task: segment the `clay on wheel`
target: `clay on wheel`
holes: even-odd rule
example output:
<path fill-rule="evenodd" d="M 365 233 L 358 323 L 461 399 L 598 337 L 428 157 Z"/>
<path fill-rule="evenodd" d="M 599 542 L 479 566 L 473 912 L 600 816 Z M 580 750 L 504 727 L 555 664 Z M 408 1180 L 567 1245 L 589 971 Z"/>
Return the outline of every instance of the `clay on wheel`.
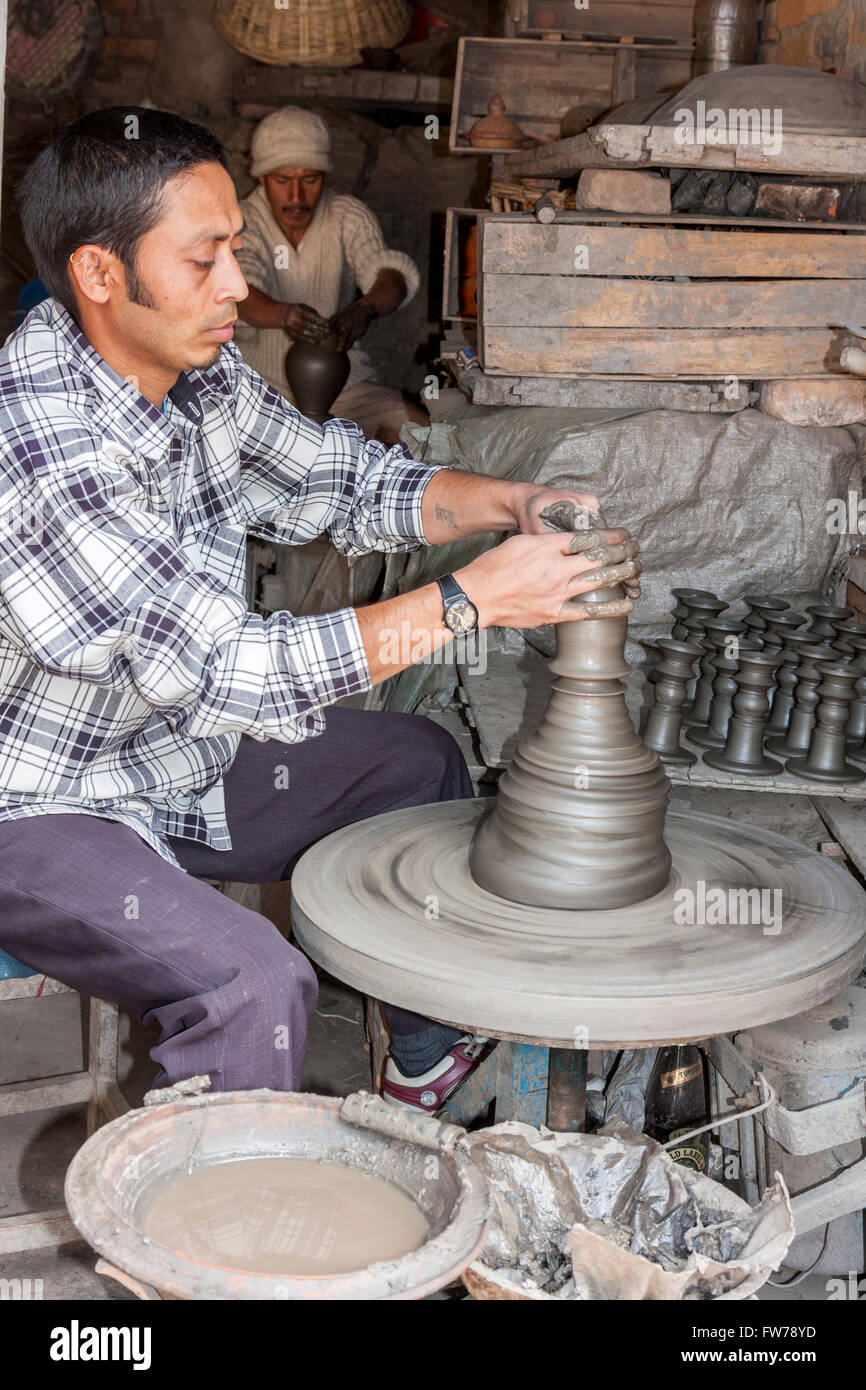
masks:
<path fill-rule="evenodd" d="M 334 975 L 368 995 L 462 1027 L 572 1047 L 578 1035 L 594 1047 L 607 1043 L 643 1045 L 707 1037 L 792 1016 L 829 999 L 857 977 L 866 952 L 866 895 L 852 876 L 820 854 L 768 830 L 713 816 L 670 811 L 665 828 L 673 865 L 665 886 L 641 905 L 598 911 L 533 908 L 503 899 L 479 887 L 468 870 L 469 845 L 486 803 L 468 800 L 389 812 L 332 833 L 305 853 L 292 876 L 292 916 L 295 935 L 311 957 Z M 708 923 L 681 921 L 691 893 L 696 913 L 714 885 L 725 892 L 763 891 L 768 921 Z"/>
<path fill-rule="evenodd" d="M 664 819 L 670 784 L 658 758 L 638 737 L 629 718 L 622 679 L 630 670 L 624 658 L 627 617 L 584 620 L 557 624 L 557 657 L 549 664 L 555 676 L 548 708 L 539 726 L 522 743 L 499 783 L 495 807 L 479 828 L 470 852 L 471 875 L 481 887 L 510 900 L 534 906 L 582 909 L 611 908 L 641 901 L 663 888 L 670 870 L 670 855 L 664 840 Z M 581 603 L 602 602 L 624 596 L 618 586 L 584 595 Z"/>

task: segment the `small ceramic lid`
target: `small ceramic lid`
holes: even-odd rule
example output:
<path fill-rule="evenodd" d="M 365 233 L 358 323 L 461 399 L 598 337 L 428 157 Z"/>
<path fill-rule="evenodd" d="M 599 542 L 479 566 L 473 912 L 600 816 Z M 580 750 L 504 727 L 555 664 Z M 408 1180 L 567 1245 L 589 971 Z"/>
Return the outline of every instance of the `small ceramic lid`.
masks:
<path fill-rule="evenodd" d="M 518 125 L 505 115 L 506 107 L 500 94 L 496 94 L 488 104 L 488 115 L 479 119 L 469 132 L 467 137 L 474 145 L 495 146 L 509 146 L 520 145 L 525 136 Z"/>

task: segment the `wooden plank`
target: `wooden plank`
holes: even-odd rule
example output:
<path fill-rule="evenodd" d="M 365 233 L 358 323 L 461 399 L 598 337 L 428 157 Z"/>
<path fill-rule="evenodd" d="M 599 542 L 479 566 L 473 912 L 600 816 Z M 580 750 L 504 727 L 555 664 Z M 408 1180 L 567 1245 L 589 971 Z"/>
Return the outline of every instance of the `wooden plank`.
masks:
<path fill-rule="evenodd" d="M 0 1001 L 7 1000 L 40 997 L 46 997 L 57 994 L 74 992 L 70 987 L 46 977 L 38 972 L 24 977 L 12 977 L 0 979 Z"/>
<path fill-rule="evenodd" d="M 495 273 L 582 276 L 684 276 L 696 278 L 797 279 L 830 278 L 854 281 L 866 276 L 866 226 L 858 233 L 834 231 L 754 230 L 696 229 L 686 225 L 632 227 L 559 220 L 545 226 L 527 218 L 517 223 L 489 216 L 480 223 L 480 264 L 484 278 Z"/>
<path fill-rule="evenodd" d="M 587 372 L 644 377 L 699 377 L 740 376 L 748 379 L 797 377 L 824 373 L 832 356 L 833 334 L 823 330 L 653 330 L 597 328 L 488 328 L 482 331 L 480 356 L 482 368 L 489 373 L 570 376 Z"/>
<path fill-rule="evenodd" d="M 511 1120 L 539 1127 L 545 1124 L 547 1119 L 548 1051 L 545 1047 L 500 1041 L 494 1055 L 497 1059 L 496 1108 L 496 1124 Z"/>
<path fill-rule="evenodd" d="M 583 1049 L 551 1048 L 549 1054 L 547 1125 L 553 1132 L 583 1132 L 586 1127 L 587 1052 Z"/>
<path fill-rule="evenodd" d="M 459 288 L 460 282 L 460 239 L 462 231 L 466 224 L 486 215 L 486 210 L 457 207 L 449 207 L 446 211 L 446 219 L 443 282 L 443 318 L 455 322 L 468 322 L 474 324 L 477 320 L 477 315 L 469 316 L 461 313 Z"/>
<path fill-rule="evenodd" d="M 743 382 L 733 390 L 721 381 L 691 382 L 638 381 L 627 379 L 492 376 L 476 369 L 457 373 L 461 388 L 469 394 L 475 404 L 505 406 L 546 406 L 587 409 L 669 409 L 698 413 L 736 413 L 751 404 L 751 393 Z"/>
<path fill-rule="evenodd" d="M 812 796 L 813 804 L 817 812 L 862 875 L 866 876 L 866 805 L 848 802 L 833 796 Z"/>
<path fill-rule="evenodd" d="M 555 27 L 539 23 L 539 12 L 551 8 L 550 0 L 521 0 L 516 29 L 521 34 L 537 34 L 561 32 L 567 35 L 588 34 L 618 38 L 624 34 L 645 39 L 671 39 L 690 46 L 693 42 L 694 32 L 695 0 L 623 0 L 591 0 L 591 5 L 578 10 L 572 0 L 560 0 L 553 8 L 557 9 L 558 21 Z"/>
<path fill-rule="evenodd" d="M 88 1071 L 81 1071 L 47 1079 L 39 1078 L 33 1080 L 12 1082 L 0 1085 L 0 1116 L 5 1116 L 74 1105 L 90 1101 L 94 1094 L 94 1082 Z"/>
<path fill-rule="evenodd" d="M 622 45 L 616 56 L 614 71 L 613 88 L 613 104 L 618 106 L 632 100 L 637 94 L 637 68 L 636 51 L 633 45 Z"/>
<path fill-rule="evenodd" d="M 728 773 L 721 770 L 712 768 L 700 759 L 692 767 L 672 767 L 666 764 L 665 771 L 672 783 L 737 790 L 746 790 L 811 796 L 815 800 L 816 783 L 785 771 L 774 776 L 759 777 Z M 866 802 L 866 781 L 845 785 L 827 784 L 824 789 L 828 798 L 837 798 L 852 802 Z"/>
<path fill-rule="evenodd" d="M 80 1234 L 74 1225 L 65 1206 L 36 1213 L 25 1213 L 0 1217 L 0 1254 L 20 1253 L 28 1250 L 59 1246 L 68 1243 L 81 1240 Z"/>
<path fill-rule="evenodd" d="M 506 154 L 503 161 L 508 177 L 543 176 L 569 177 L 582 168 L 701 167 L 799 175 L 855 181 L 866 181 L 866 137 L 786 133 L 778 153 L 761 144 L 738 142 L 715 145 L 678 143 L 676 137 L 680 127 L 672 126 L 601 123 L 581 134 L 550 142 L 536 149 Z M 638 95 L 644 95 L 639 82 Z"/>
<path fill-rule="evenodd" d="M 666 214 L 568 207 L 558 212 L 556 220 L 559 225 L 598 225 L 639 227 L 652 226 L 715 230 L 720 229 L 754 231 L 779 230 L 784 232 L 836 234 L 842 232 L 866 236 L 866 222 L 837 222 L 830 226 L 823 220 L 799 223 L 793 228 L 789 219 L 759 218 L 746 219 L 729 214 L 723 216 L 706 213 L 671 212 Z M 499 224 L 531 225 L 532 214 L 524 210 L 514 210 L 488 216 Z M 561 184 L 561 180 L 526 179 L 520 186 L 544 188 Z"/>
<path fill-rule="evenodd" d="M 381 1002 L 367 995 L 365 999 L 365 1029 L 370 1055 L 372 1088 L 375 1094 L 381 1094 L 385 1067 L 391 1044 L 390 1035 L 384 1020 L 383 1010 Z"/>
<path fill-rule="evenodd" d="M 694 166 L 762 172 L 801 174 L 821 178 L 845 177 L 856 180 L 866 180 L 866 137 L 792 133 L 786 131 L 777 153 L 762 144 L 738 141 L 719 145 L 678 143 L 679 127 L 650 126 L 645 143 L 646 162 L 660 162 L 665 166 Z M 613 135 L 609 140 L 610 153 L 617 159 L 623 156 L 625 142 Z"/>
<path fill-rule="evenodd" d="M 827 327 L 849 321 L 866 324 L 866 280 L 704 281 L 688 284 L 646 280 L 569 276 L 494 274 L 484 276 L 484 329 L 503 326 L 710 328 L 774 328 Z"/>
<path fill-rule="evenodd" d="M 390 107 L 442 113 L 450 109 L 454 93 L 453 81 L 447 77 L 431 74 L 383 72 L 359 68 L 342 69 L 299 67 L 275 67 L 257 64 L 239 72 L 233 83 L 234 96 L 244 117 L 256 119 L 288 103 L 314 101 L 339 108 L 361 110 Z"/>

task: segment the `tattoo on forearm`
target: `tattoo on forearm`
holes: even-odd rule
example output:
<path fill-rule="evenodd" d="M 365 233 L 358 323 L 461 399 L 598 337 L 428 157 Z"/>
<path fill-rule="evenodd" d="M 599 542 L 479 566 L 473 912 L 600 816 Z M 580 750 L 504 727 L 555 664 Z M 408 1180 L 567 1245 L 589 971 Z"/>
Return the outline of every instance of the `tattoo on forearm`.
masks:
<path fill-rule="evenodd" d="M 435 507 L 435 516 L 436 520 L 448 524 L 451 528 L 455 530 L 459 529 L 456 522 L 453 512 L 437 503 Z"/>

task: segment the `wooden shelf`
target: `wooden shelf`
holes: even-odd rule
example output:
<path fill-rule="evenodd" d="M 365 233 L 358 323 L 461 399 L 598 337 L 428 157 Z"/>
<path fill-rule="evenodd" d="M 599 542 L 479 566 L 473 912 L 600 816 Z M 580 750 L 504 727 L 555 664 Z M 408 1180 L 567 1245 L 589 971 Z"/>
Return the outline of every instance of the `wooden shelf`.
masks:
<path fill-rule="evenodd" d="M 679 127 L 671 126 L 600 123 L 582 134 L 550 142 L 530 151 L 507 153 L 503 160 L 508 177 L 572 177 L 585 168 L 660 168 L 683 167 L 787 174 L 849 182 L 866 181 L 866 137 L 786 133 L 779 154 L 768 153 L 761 145 L 739 142 L 716 145 L 681 145 L 676 138 Z"/>
<path fill-rule="evenodd" d="M 234 84 L 234 96 L 242 116 L 253 119 L 290 102 L 326 104 L 338 107 L 361 110 L 387 107 L 443 114 L 451 109 L 454 85 L 453 79 L 435 75 L 377 71 L 362 69 L 305 68 L 300 66 L 288 68 L 262 67 L 242 70 Z"/>
<path fill-rule="evenodd" d="M 667 46 L 572 41 L 554 44 L 532 39 L 461 38 L 458 51 L 450 139 L 451 153 L 476 156 L 505 153 L 473 148 L 466 135 L 477 120 L 487 114 L 489 102 L 497 93 L 503 98 L 508 116 L 517 123 L 527 138 L 548 141 L 558 138 L 562 116 L 577 103 L 596 109 L 599 118 L 615 106 L 633 98 L 678 90 L 691 79 L 691 58 L 688 50 Z"/>
<path fill-rule="evenodd" d="M 637 41 L 670 41 L 689 48 L 693 46 L 696 0 L 592 0 L 580 8 L 571 0 L 517 0 L 515 19 L 516 32 L 522 35 L 540 35 L 561 33 L 566 41 L 583 37 L 620 39 L 624 34 Z"/>

